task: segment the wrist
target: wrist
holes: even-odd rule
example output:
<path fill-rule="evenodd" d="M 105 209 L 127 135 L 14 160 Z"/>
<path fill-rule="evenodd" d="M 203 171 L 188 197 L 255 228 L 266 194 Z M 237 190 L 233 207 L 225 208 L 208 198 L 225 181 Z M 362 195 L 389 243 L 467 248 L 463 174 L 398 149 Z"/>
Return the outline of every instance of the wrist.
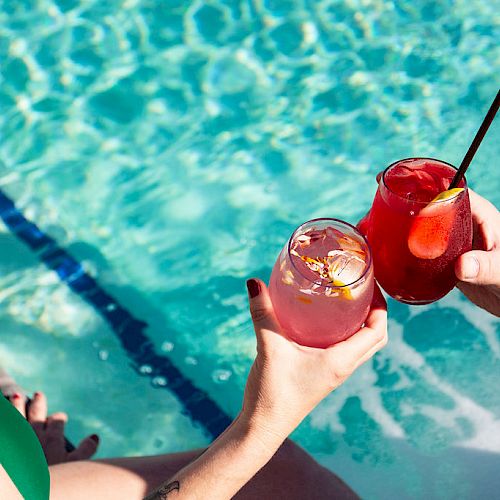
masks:
<path fill-rule="evenodd" d="M 283 426 L 276 423 L 271 419 L 263 418 L 254 414 L 249 415 L 242 411 L 235 420 L 235 429 L 245 441 L 253 442 L 260 446 L 263 452 L 274 454 L 286 439 L 289 433 Z"/>

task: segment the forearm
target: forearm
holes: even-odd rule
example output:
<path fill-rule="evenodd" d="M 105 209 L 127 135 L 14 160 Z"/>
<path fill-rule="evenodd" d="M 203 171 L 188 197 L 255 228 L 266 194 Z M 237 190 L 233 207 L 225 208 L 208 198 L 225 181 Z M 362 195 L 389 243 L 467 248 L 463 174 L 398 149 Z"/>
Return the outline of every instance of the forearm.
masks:
<path fill-rule="evenodd" d="M 239 416 L 230 428 L 222 435 L 199 457 L 164 483 L 152 493 L 145 500 L 197 499 L 202 498 L 206 500 L 212 499 L 217 500 L 232 498 L 272 457 L 285 439 L 279 435 L 259 432 Z"/>

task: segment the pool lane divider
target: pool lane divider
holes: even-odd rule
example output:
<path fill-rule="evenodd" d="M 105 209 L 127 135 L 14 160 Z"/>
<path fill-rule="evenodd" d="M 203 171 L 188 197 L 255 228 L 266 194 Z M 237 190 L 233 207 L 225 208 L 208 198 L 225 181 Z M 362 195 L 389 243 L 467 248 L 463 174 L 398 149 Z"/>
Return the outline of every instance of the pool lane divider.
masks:
<path fill-rule="evenodd" d="M 86 272 L 81 264 L 74 258 L 51 237 L 38 228 L 33 222 L 29 221 L 4 192 L 0 189 L 0 217 L 13 234 L 30 248 L 47 267 L 54 271 L 65 284 L 91 306 L 108 324 L 119 340 L 137 373 L 151 378 L 164 377 L 168 383 L 164 387 L 170 390 L 178 399 L 183 407 L 183 413 L 202 426 L 211 438 L 215 438 L 222 433 L 232 420 L 206 392 L 196 387 L 172 362 L 166 355 L 157 353 L 152 342 L 144 332 L 149 324 L 137 318 L 102 288 L 97 281 Z M 151 371 L 144 373 L 139 369 L 145 365 L 151 366 Z"/>

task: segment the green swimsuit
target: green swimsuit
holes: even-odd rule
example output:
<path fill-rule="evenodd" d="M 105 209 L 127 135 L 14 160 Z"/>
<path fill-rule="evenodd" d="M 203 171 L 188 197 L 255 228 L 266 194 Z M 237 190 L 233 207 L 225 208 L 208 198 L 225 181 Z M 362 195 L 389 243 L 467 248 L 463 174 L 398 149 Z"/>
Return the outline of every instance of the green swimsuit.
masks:
<path fill-rule="evenodd" d="M 0 463 L 12 480 L 25 500 L 47 500 L 49 496 L 50 483 L 47 463 L 39 441 L 31 426 L 13 406 L 0 394 Z"/>

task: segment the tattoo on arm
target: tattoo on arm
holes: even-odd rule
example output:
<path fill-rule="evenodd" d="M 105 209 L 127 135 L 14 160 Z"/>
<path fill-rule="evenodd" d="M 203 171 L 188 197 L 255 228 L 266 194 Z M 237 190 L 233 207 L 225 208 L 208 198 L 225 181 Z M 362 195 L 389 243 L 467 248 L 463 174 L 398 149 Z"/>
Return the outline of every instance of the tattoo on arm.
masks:
<path fill-rule="evenodd" d="M 180 489 L 180 485 L 179 481 L 173 481 L 166 485 L 162 485 L 155 491 L 143 499 L 146 500 L 167 500 L 168 494 L 176 490 L 179 491 Z"/>

